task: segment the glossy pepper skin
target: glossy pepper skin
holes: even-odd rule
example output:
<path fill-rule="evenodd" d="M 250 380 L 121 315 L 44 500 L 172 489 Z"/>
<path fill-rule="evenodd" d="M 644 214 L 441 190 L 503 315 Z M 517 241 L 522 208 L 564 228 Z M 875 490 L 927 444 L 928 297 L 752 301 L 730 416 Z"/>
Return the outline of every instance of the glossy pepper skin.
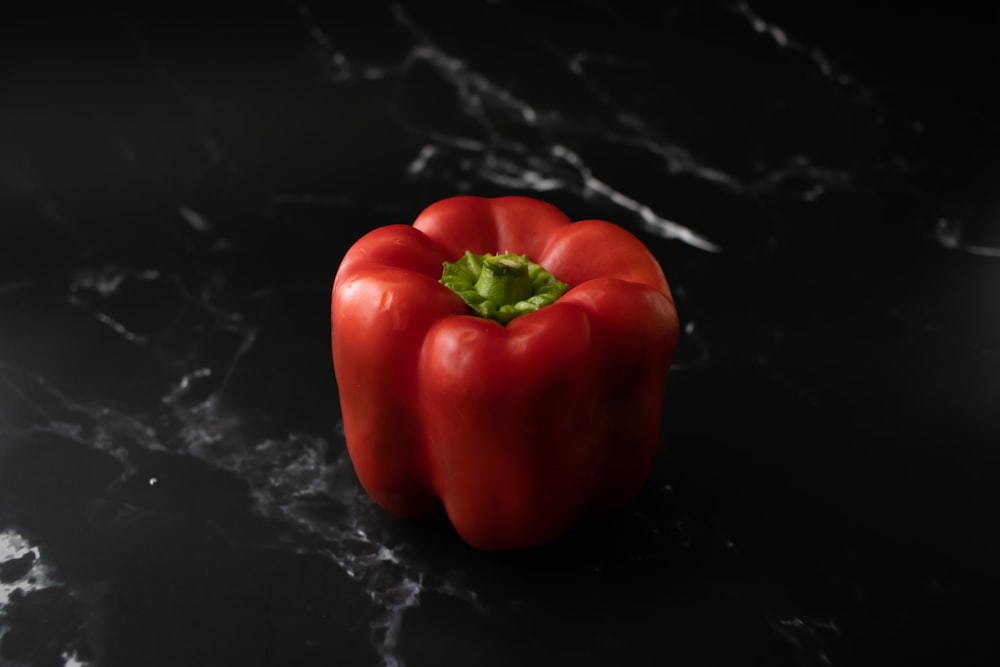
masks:
<path fill-rule="evenodd" d="M 392 225 L 372 230 L 349 248 L 338 270 L 332 292 L 332 353 L 348 450 L 359 481 L 370 496 L 387 511 L 406 517 L 422 517 L 445 511 L 462 540 L 485 551 L 533 547 L 553 540 L 585 513 L 605 513 L 629 503 L 648 476 L 658 444 L 664 387 L 678 335 L 678 317 L 663 270 L 648 249 L 625 229 L 601 220 L 571 221 L 557 208 L 533 198 L 460 196 L 433 203 L 410 225 Z M 453 262 L 467 252 L 525 254 L 570 287 L 552 304 L 503 324 L 473 315 L 457 295 L 440 283 L 443 261 Z"/>

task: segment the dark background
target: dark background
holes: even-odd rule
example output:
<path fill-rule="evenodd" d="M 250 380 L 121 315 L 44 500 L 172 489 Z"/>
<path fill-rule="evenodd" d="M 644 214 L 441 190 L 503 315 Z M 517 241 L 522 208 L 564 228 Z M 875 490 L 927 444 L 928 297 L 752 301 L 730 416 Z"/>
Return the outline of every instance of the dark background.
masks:
<path fill-rule="evenodd" d="M 996 8 L 969 4 L 671 2 L 658 4 L 489 2 L 329 4 L 274 1 L 254 4 L 5 8 L 0 74 L 0 665 L 11 665 L 583 664 L 762 665 L 987 665 L 1000 658 L 994 638 L 1000 429 L 1000 255 Z M 650 481 L 630 507 L 611 517 L 585 520 L 552 545 L 525 552 L 486 555 L 461 544 L 445 521 L 407 522 L 384 514 L 360 490 L 345 454 L 329 351 L 328 293 L 340 259 L 353 240 L 379 225 L 411 221 L 427 204 L 453 194 L 538 196 L 576 218 L 605 217 L 636 233 L 659 258 L 676 297 L 682 332 L 664 406 L 662 445 Z"/>

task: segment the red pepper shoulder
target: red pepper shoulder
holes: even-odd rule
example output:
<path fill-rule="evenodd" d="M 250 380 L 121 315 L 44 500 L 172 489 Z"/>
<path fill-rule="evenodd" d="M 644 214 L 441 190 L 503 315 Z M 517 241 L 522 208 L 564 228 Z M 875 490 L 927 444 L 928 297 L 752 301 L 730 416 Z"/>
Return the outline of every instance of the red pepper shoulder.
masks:
<path fill-rule="evenodd" d="M 507 196 L 492 198 L 473 196 L 456 196 L 439 201 L 425 208 L 413 223 L 414 228 L 424 233 L 442 247 L 452 262 L 467 251 L 479 254 L 491 253 L 498 254 L 508 253 L 524 254 L 535 262 L 556 230 L 571 224 L 570 219 L 556 207 L 543 201 L 523 196 Z"/>

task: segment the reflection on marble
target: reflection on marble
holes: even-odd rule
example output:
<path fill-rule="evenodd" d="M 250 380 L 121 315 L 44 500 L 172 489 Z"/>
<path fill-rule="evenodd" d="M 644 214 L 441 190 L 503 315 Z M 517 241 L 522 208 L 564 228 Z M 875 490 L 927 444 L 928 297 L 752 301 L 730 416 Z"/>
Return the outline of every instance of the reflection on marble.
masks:
<path fill-rule="evenodd" d="M 1000 173 L 987 150 L 998 130 L 978 75 L 991 70 L 966 47 L 989 32 L 971 18 L 916 16 L 905 29 L 874 9 L 843 7 L 827 22 L 760 3 L 668 3 L 661 11 L 578 1 L 550 15 L 519 2 L 373 3 L 364 8 L 278 2 L 254 11 L 235 6 L 195 15 L 173 7 L 107 11 L 64 35 L 46 18 L 26 24 L 23 54 L 0 136 L 0 193 L 9 232 L 0 263 L 0 665 L 444 664 L 674 664 L 678 665 L 985 664 L 998 654 L 987 633 L 997 540 L 991 533 L 1000 392 L 1000 244 L 990 179 Z M 535 195 L 578 217 L 607 217 L 641 235 L 664 265 L 684 326 L 665 405 L 663 445 L 650 481 L 627 511 L 586 520 L 553 545 L 522 554 L 483 554 L 462 545 L 444 521 L 407 522 L 384 514 L 360 490 L 346 456 L 328 350 L 328 292 L 339 258 L 354 239 L 377 225 L 409 221 L 430 201 L 457 193 Z M 896 68 L 899 53 L 908 54 L 918 74 Z"/>

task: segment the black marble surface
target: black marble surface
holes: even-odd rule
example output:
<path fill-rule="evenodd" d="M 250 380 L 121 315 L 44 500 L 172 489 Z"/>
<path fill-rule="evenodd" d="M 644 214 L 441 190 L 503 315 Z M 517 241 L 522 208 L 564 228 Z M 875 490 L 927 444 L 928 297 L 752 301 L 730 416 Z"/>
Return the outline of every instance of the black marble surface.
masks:
<path fill-rule="evenodd" d="M 996 630 L 1000 422 L 1000 248 L 996 9 L 947 3 L 894 9 L 873 3 L 672 2 L 637 8 L 597 0 L 545 6 L 512 1 L 357 3 L 274 2 L 184 7 L 175 4 L 4 9 L 0 91 L 0 666 L 348 665 L 975 665 L 1000 664 Z M 410 220 L 437 198 L 463 194 L 530 194 L 557 204 L 573 218 L 607 218 L 637 233 L 660 258 L 677 300 L 683 331 L 665 399 L 662 443 L 652 476 L 632 506 L 608 518 L 585 520 L 552 545 L 526 552 L 485 554 L 463 545 L 444 521 L 407 522 L 385 514 L 361 492 L 346 457 L 329 349 L 328 289 L 349 243 L 376 226 Z"/>

